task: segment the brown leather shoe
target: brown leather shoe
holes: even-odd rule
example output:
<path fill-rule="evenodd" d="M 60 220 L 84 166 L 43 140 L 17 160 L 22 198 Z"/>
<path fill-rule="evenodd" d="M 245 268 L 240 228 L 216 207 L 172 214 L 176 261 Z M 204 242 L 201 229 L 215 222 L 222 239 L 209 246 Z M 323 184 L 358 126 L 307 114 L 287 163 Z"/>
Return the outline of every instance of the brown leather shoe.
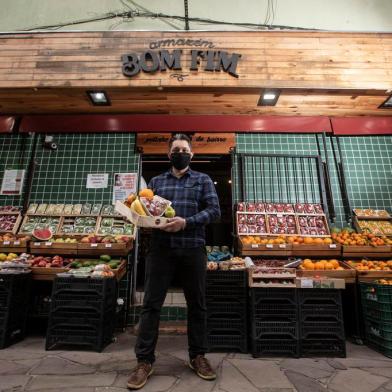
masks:
<path fill-rule="evenodd" d="M 135 368 L 133 370 L 129 379 L 128 378 L 127 387 L 130 389 L 136 390 L 141 388 L 145 385 L 149 377 L 153 372 L 152 364 L 144 362 L 139 362 Z"/>
<path fill-rule="evenodd" d="M 205 380 L 213 380 L 216 378 L 216 374 L 212 368 L 208 360 L 203 355 L 199 355 L 195 357 L 197 358 L 192 359 L 189 363 L 189 367 L 200 377 Z"/>

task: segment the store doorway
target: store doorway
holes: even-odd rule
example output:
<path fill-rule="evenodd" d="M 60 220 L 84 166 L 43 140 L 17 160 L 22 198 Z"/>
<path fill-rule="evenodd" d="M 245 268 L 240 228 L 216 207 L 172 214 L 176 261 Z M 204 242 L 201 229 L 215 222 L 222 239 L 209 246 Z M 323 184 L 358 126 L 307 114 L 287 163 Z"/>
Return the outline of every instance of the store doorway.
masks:
<path fill-rule="evenodd" d="M 231 158 L 230 153 L 221 155 L 199 155 L 194 157 L 191 164 L 191 169 L 208 174 L 214 183 L 219 199 L 221 210 L 221 219 L 211 224 L 206 227 L 206 246 L 228 246 L 232 249 L 233 241 L 232 231 L 233 227 L 232 201 Z M 142 176 L 148 185 L 151 179 L 169 169 L 170 165 L 168 158 L 164 155 L 142 155 Z M 144 284 L 145 260 L 145 256 L 148 249 L 151 231 L 143 229 L 140 234 L 140 241 L 137 274 L 137 286 L 140 290 Z M 178 286 L 174 281 L 173 286 Z"/>

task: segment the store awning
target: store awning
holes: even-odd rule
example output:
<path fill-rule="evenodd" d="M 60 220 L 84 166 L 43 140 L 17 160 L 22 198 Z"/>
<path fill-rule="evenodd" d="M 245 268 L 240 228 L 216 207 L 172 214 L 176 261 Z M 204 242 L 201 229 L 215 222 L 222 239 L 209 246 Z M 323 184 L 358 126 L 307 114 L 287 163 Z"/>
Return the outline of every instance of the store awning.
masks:
<path fill-rule="evenodd" d="M 15 117 L 11 116 L 0 116 L 0 133 L 11 133 L 15 124 Z"/>
<path fill-rule="evenodd" d="M 32 115 L 23 117 L 20 127 L 20 132 L 57 133 L 86 132 L 84 133 L 103 132 L 208 132 L 264 132 L 269 133 L 273 132 L 286 133 L 313 133 L 332 132 L 329 118 L 321 116 L 257 116 L 235 115 L 46 115 Z"/>

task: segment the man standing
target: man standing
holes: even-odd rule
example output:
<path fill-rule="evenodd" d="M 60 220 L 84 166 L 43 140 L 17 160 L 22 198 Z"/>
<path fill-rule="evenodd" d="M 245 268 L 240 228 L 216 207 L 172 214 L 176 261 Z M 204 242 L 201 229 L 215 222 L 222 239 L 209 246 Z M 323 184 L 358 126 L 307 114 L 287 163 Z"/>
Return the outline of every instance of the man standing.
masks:
<path fill-rule="evenodd" d="M 138 362 L 129 379 L 127 385 L 131 389 L 141 389 L 146 383 L 148 378 L 153 372 L 153 364 L 155 360 L 155 349 L 158 337 L 160 311 L 168 289 L 175 273 L 177 272 L 184 291 L 188 310 L 188 336 L 189 366 L 200 377 L 206 380 L 214 380 L 217 376 L 204 355 L 207 350 L 206 307 L 205 294 L 206 274 L 205 226 L 220 217 L 219 202 L 213 182 L 208 175 L 191 170 L 189 165 L 193 155 L 190 138 L 183 134 L 177 134 L 170 139 L 168 155 L 172 165 L 170 170 L 152 179 L 148 186 L 155 194 L 172 201 L 172 205 L 178 215 L 173 218 L 160 230 L 154 230 L 152 237 L 150 249 L 146 259 L 145 293 L 135 351 Z"/>

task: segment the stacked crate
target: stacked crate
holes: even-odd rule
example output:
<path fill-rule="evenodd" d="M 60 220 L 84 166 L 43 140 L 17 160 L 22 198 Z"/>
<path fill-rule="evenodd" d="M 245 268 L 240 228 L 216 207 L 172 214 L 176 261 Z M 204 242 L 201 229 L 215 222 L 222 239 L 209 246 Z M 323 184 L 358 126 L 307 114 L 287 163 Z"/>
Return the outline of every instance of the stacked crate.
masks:
<path fill-rule="evenodd" d="M 0 349 L 7 347 L 12 344 L 23 339 L 25 335 L 27 314 L 28 312 L 28 303 L 31 277 L 31 273 L 18 273 L 14 274 L 0 274 Z"/>
<path fill-rule="evenodd" d="M 231 270 L 227 271 L 219 270 L 207 272 L 206 300 L 207 302 L 207 320 L 208 342 L 210 351 L 234 351 L 247 352 L 247 270 Z"/>
<path fill-rule="evenodd" d="M 362 310 L 365 326 L 365 335 L 367 344 L 376 350 L 391 358 L 392 358 L 392 286 L 373 283 L 360 282 Z"/>
<path fill-rule="evenodd" d="M 103 278 L 57 277 L 54 282 L 53 287 L 46 342 L 46 349 L 49 350 L 59 345 L 76 345 L 85 346 L 93 350 L 100 352 L 108 344 L 112 341 L 115 324 L 115 316 L 117 293 L 117 283 L 115 278 Z"/>
<path fill-rule="evenodd" d="M 341 295 L 341 291 L 336 289 L 298 289 L 300 339 L 300 354 L 302 357 L 315 356 L 327 356 L 346 357 L 344 326 Z"/>
<path fill-rule="evenodd" d="M 273 355 L 279 356 L 283 355 L 298 357 L 298 317 L 297 296 L 296 289 L 266 288 L 250 288 L 250 300 L 251 334 L 251 352 L 254 357 Z"/>

